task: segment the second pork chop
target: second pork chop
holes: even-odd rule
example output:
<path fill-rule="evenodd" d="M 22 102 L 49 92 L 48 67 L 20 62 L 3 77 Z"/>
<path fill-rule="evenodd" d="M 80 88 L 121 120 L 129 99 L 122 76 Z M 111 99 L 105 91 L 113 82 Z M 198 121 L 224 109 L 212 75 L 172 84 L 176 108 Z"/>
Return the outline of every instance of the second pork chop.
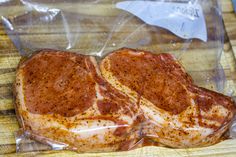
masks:
<path fill-rule="evenodd" d="M 190 76 L 185 72 L 183 68 L 171 54 L 162 54 L 156 55 L 149 52 L 123 48 L 110 54 L 103 59 L 100 65 L 102 76 L 115 88 L 128 95 L 134 102 L 136 101 L 140 106 L 148 120 L 143 125 L 143 135 L 149 137 L 162 144 L 171 147 L 179 148 L 205 146 L 213 144 L 219 141 L 223 133 L 227 130 L 235 112 L 234 102 L 227 96 L 195 86 Z"/>

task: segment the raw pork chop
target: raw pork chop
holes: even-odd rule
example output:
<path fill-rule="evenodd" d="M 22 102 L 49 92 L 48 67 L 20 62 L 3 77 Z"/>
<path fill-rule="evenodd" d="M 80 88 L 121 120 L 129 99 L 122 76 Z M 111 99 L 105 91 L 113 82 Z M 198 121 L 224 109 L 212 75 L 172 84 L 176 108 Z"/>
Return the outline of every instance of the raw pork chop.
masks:
<path fill-rule="evenodd" d="M 231 98 L 209 90 L 195 86 L 191 78 L 173 56 L 169 54 L 161 54 L 157 55 L 147 52 L 125 48 L 123 49 L 117 50 L 105 57 L 100 65 L 102 76 L 115 88 L 129 96 L 133 102 L 138 104 L 143 111 L 148 120 L 144 123 L 142 132 L 144 136 L 149 137 L 166 146 L 171 147 L 179 148 L 205 146 L 213 144 L 219 141 L 223 133 L 227 130 L 235 112 L 234 104 Z"/>
<path fill-rule="evenodd" d="M 16 77 L 15 90 L 16 106 L 17 112 L 21 120 L 21 124 L 24 130 L 29 133 L 38 140 L 50 144 L 55 143 L 64 145 L 67 149 L 73 149 L 81 152 L 86 151 L 103 151 L 126 150 L 130 149 L 139 138 L 138 129 L 134 128 L 139 124 L 142 119 L 142 115 L 137 106 L 123 93 L 115 89 L 102 79 L 99 72 L 94 58 L 82 55 L 72 53 L 53 50 L 42 50 L 21 64 L 18 69 Z"/>

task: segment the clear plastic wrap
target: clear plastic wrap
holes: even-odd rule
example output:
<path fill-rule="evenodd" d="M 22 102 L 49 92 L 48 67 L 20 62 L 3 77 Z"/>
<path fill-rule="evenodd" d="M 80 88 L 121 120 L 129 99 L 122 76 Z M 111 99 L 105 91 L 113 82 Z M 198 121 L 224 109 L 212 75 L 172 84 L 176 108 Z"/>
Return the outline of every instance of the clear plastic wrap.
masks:
<path fill-rule="evenodd" d="M 20 2 L 12 0 L 0 3 L 0 15 L 6 31 L 22 57 L 26 57 L 35 56 L 34 52 L 38 52 L 42 49 L 53 49 L 77 53 L 82 55 L 93 56 L 98 62 L 102 61 L 105 57 L 113 51 L 125 47 L 149 51 L 155 53 L 170 53 L 174 55 L 192 77 L 195 83 L 200 86 L 226 94 L 230 95 L 233 91 L 225 91 L 225 74 L 220 64 L 220 60 L 224 39 L 224 35 L 221 12 L 217 0 L 179 0 L 135 1 L 107 0 L 71 1 L 57 1 L 21 0 Z M 140 147 L 146 145 L 164 145 L 157 140 L 144 139 L 143 134 L 148 134 L 150 130 L 142 132 L 143 128 L 149 127 L 150 122 L 145 121 L 139 125 L 131 124 L 104 123 L 106 129 L 130 128 L 127 134 L 123 135 L 119 135 L 101 147 L 96 147 L 100 141 L 93 140 L 89 135 L 84 145 L 77 144 L 77 148 L 57 138 L 58 140 L 47 138 L 34 132 L 27 128 L 21 114 L 18 114 L 18 118 L 21 123 L 22 130 L 16 133 L 16 137 L 17 151 L 30 151 L 50 149 L 65 149 L 76 150 L 80 152 L 114 151 L 119 150 L 127 150 Z M 79 135 L 84 137 L 87 132 L 92 132 L 93 136 L 102 136 L 98 138 L 104 138 L 106 133 L 99 133 L 99 130 L 104 129 L 103 123 L 99 120 L 96 127 L 81 128 L 86 133 Z M 36 140 L 48 144 L 44 146 L 36 142 L 29 146 L 29 137 Z M 19 5 L 17 10 L 7 11 L 8 7 L 15 4 Z M 156 15 L 155 8 L 166 13 L 159 17 Z M 76 143 L 77 135 L 74 140 L 71 135 L 64 135 L 60 135 L 66 137 Z M 182 23 L 182 27 L 175 25 L 177 17 Z M 93 146 L 87 144 L 95 142 Z M 166 6 L 162 11 L 162 6 Z M 117 119 L 122 119 L 121 115 Z M 186 25 L 186 29 L 182 28 Z M 124 2 L 128 3 L 121 5 Z"/>

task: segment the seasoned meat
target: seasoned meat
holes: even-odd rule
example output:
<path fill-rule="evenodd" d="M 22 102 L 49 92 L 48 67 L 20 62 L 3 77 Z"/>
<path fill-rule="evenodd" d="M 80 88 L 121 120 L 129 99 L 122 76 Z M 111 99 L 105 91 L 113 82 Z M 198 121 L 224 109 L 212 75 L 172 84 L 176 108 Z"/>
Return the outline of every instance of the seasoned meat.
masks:
<path fill-rule="evenodd" d="M 211 145 L 219 141 L 224 132 L 227 130 L 235 112 L 235 108 L 234 103 L 231 98 L 223 95 L 194 85 L 192 79 L 185 71 L 178 61 L 170 54 L 158 54 L 158 55 L 143 51 L 123 48 L 111 53 L 103 59 L 100 65 L 102 76 L 116 89 L 130 97 L 132 101 L 142 108 L 146 121 L 142 125 L 142 135 L 150 138 L 158 142 L 163 145 L 170 147 L 179 148 L 194 147 Z"/>
<path fill-rule="evenodd" d="M 235 113 L 235 108 L 234 103 L 231 98 L 215 92 L 194 85 L 192 78 L 186 73 L 184 69 L 172 55 L 168 54 L 155 54 L 145 51 L 123 48 L 111 53 L 102 60 L 99 67 L 94 57 L 87 56 L 73 53 L 54 50 L 42 50 L 20 64 L 16 76 L 16 80 L 14 90 L 16 101 L 16 111 L 20 121 L 21 126 L 32 138 L 45 143 L 62 145 L 67 149 L 72 149 L 81 152 L 88 152 L 126 150 L 142 146 L 142 142 L 147 138 L 155 141 L 158 145 L 177 148 L 197 147 L 210 145 L 219 142 L 222 136 L 228 128 L 231 121 Z"/>

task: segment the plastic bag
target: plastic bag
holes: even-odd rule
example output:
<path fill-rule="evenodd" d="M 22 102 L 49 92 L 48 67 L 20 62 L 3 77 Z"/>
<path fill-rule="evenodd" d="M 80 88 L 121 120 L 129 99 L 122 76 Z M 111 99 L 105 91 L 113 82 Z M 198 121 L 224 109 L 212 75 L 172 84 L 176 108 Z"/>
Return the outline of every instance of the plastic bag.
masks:
<path fill-rule="evenodd" d="M 21 56 L 26 57 L 30 56 L 37 50 L 47 48 L 70 51 L 86 55 L 96 56 L 98 61 L 114 50 L 125 47 L 145 50 L 158 53 L 171 53 L 180 61 L 187 71 L 193 78 L 196 84 L 214 90 L 228 94 L 229 92 L 225 90 L 225 75 L 219 63 L 223 46 L 224 36 L 221 13 L 217 0 L 174 0 L 140 1 L 125 1 L 117 0 L 109 1 L 105 0 L 73 1 L 56 1 L 22 0 L 18 3 L 13 0 L 0 3 L 0 14 L 6 31 L 12 41 L 19 51 Z M 29 132 L 21 131 L 17 133 L 17 151 L 26 151 L 30 150 L 23 147 L 27 137 L 33 137 L 47 143 L 54 149 L 74 149 L 66 144 L 51 140 L 44 137 L 37 137 Z M 130 133 L 134 136 L 140 136 L 140 140 L 135 142 L 128 150 L 142 146 L 145 140 L 140 135 L 140 128 L 139 128 Z M 7 11 L 8 7 L 16 3 L 19 9 Z M 31 150 L 40 150 L 43 148 L 34 144 Z M 100 151 L 95 149 L 85 151 Z M 144 124 L 140 127 L 145 127 L 145 122 Z M 157 13 L 164 13 L 160 15 Z"/>

